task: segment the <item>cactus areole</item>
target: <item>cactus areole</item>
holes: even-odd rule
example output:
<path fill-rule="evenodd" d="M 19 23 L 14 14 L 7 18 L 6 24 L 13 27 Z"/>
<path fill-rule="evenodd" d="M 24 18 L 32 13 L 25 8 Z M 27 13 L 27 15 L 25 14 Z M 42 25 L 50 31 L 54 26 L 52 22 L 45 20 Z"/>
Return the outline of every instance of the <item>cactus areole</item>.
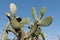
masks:
<path fill-rule="evenodd" d="M 46 10 L 45 6 L 43 7 L 42 8 L 40 12 L 40 15 L 37 16 L 36 10 L 33 6 L 32 9 L 32 16 L 34 20 L 34 22 L 30 22 L 30 18 L 28 17 L 27 17 L 23 19 L 20 17 L 16 16 L 16 11 L 17 9 L 15 4 L 13 3 L 11 3 L 10 6 L 10 13 L 7 13 L 6 15 L 9 20 L 7 24 L 7 27 L 6 25 L 2 35 L 2 40 L 7 40 L 8 38 L 8 32 L 12 32 L 18 39 L 16 40 L 40 40 L 40 38 L 43 40 L 45 40 L 45 37 L 43 32 L 42 31 L 41 27 L 45 27 L 50 25 L 52 23 L 53 19 L 53 17 L 52 16 L 48 16 L 42 20 L 41 20 Z M 29 23 L 31 24 L 27 27 L 31 30 L 29 32 L 25 32 L 23 29 L 25 24 L 26 24 Z M 6 35 L 5 36 L 5 34 L 6 34 Z"/>

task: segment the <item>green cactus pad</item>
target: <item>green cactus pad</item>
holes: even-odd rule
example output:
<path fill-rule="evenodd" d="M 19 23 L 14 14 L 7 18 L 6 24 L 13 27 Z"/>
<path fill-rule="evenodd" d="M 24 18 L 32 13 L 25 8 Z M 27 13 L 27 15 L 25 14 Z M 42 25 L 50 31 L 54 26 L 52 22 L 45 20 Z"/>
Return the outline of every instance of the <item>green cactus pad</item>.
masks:
<path fill-rule="evenodd" d="M 47 17 L 43 19 L 40 23 L 41 26 L 49 26 L 52 22 L 53 21 L 53 17 L 51 16 L 47 16 Z"/>
<path fill-rule="evenodd" d="M 40 15 L 38 17 L 40 20 L 42 18 L 46 10 L 45 5 L 41 10 Z"/>
<path fill-rule="evenodd" d="M 32 8 L 32 15 L 35 20 L 36 18 L 36 10 L 33 6 Z"/>

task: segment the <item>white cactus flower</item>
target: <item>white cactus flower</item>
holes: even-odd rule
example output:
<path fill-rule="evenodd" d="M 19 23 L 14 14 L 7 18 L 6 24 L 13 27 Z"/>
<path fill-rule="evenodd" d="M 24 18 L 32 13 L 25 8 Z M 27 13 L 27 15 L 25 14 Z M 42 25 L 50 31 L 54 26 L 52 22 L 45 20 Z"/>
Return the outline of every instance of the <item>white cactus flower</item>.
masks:
<path fill-rule="evenodd" d="M 10 14 L 9 13 L 5 13 L 7 14 L 5 15 L 10 17 Z"/>
<path fill-rule="evenodd" d="M 10 9 L 12 14 L 15 15 L 17 9 L 15 4 L 13 3 L 10 4 Z"/>

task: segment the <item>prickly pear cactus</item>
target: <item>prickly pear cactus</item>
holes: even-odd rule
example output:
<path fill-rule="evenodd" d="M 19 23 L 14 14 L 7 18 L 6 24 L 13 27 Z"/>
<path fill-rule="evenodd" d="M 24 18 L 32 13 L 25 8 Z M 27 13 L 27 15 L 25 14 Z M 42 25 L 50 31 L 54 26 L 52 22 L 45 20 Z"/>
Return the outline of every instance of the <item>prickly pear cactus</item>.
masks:
<path fill-rule="evenodd" d="M 32 15 L 34 19 L 37 24 L 36 24 L 38 28 L 36 29 L 35 33 L 33 33 L 32 37 L 36 37 L 35 36 L 39 37 L 40 34 L 42 36 L 42 40 L 45 40 L 45 38 L 41 28 L 42 25 L 42 27 L 45 26 L 43 27 L 48 26 L 52 23 L 53 17 L 52 16 L 48 16 L 42 20 L 41 20 L 46 10 L 46 8 L 44 7 L 42 8 L 39 16 L 37 17 L 35 8 L 33 6 L 32 9 Z M 34 26 L 33 28 L 34 22 L 30 23 L 30 26 L 28 27 L 30 30 L 34 28 Z"/>
<path fill-rule="evenodd" d="M 29 23 L 30 22 L 30 18 L 28 17 L 27 17 L 23 19 L 20 17 L 16 16 L 16 11 L 17 9 L 15 4 L 13 3 L 11 3 L 10 6 L 10 13 L 7 13 L 6 15 L 9 20 L 8 22 L 9 22 L 6 27 L 4 31 L 3 32 L 2 40 L 7 40 L 8 38 L 8 32 L 10 32 L 14 33 L 14 36 L 15 34 L 18 39 L 19 40 L 39 40 L 39 35 L 41 35 L 42 39 L 43 40 L 45 40 L 45 38 L 41 28 L 41 27 L 45 26 L 43 27 L 48 26 L 52 23 L 53 19 L 53 17 L 52 16 L 48 16 L 42 20 L 41 20 L 46 10 L 46 8 L 44 7 L 42 8 L 39 16 L 37 18 L 36 11 L 36 10 L 33 6 L 32 9 L 32 17 L 34 18 L 35 22 L 30 23 L 30 26 L 28 28 L 31 30 L 29 32 L 25 32 L 23 29 L 25 24 Z M 10 27 L 11 24 L 11 29 Z M 7 35 L 4 35 L 5 34 Z"/>

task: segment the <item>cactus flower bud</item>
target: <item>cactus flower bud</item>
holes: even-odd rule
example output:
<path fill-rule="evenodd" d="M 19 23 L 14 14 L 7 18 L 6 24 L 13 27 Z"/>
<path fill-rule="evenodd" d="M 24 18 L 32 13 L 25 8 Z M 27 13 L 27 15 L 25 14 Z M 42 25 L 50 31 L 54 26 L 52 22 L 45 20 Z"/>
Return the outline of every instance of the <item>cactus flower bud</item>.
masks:
<path fill-rule="evenodd" d="M 5 15 L 10 17 L 10 14 L 9 13 L 5 13 L 7 14 Z"/>

